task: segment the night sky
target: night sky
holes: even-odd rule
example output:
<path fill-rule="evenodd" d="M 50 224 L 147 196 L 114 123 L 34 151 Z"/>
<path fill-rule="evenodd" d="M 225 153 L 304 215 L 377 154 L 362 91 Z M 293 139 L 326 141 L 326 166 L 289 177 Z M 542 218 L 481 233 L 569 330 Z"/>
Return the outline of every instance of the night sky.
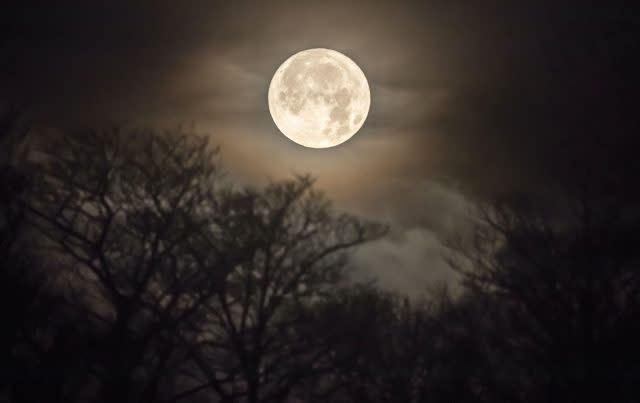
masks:
<path fill-rule="evenodd" d="M 37 5 L 18 2 L 0 9 L 0 101 L 28 103 L 26 118 L 34 128 L 54 133 L 63 128 L 121 124 L 133 127 L 172 127 L 193 124 L 198 132 L 209 133 L 222 148 L 221 156 L 226 171 L 239 182 L 256 184 L 298 173 L 310 173 L 338 207 L 391 225 L 390 237 L 359 249 L 354 258 L 362 276 L 376 276 L 382 285 L 412 293 L 453 276 L 442 259 L 442 240 L 464 230 L 468 210 L 474 203 L 512 192 L 523 192 L 532 198 L 545 197 L 546 185 L 560 179 L 571 184 L 606 172 L 635 188 L 637 148 L 632 147 L 640 122 L 637 103 L 640 42 L 640 12 L 605 1 L 546 2 L 542 1 L 474 2 L 451 1 L 384 2 L 366 1 L 85 2 L 50 1 Z M 279 132 L 268 113 L 267 92 L 272 75 L 285 59 L 302 49 L 326 47 L 348 55 L 361 67 L 370 83 L 372 103 L 367 122 L 353 138 L 334 149 L 306 149 L 292 142 Z"/>

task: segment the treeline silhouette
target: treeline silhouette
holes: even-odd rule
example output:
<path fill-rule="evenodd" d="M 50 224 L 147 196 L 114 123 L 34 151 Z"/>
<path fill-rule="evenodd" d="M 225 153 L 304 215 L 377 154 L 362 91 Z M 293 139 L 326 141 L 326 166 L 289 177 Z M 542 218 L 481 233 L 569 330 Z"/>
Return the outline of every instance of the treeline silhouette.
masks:
<path fill-rule="evenodd" d="M 474 231 L 450 242 L 449 263 L 463 275 L 461 289 L 453 293 L 443 289 L 418 301 L 349 279 L 349 249 L 384 236 L 386 227 L 335 211 L 304 175 L 258 188 L 237 186 L 225 177 L 216 163 L 218 151 L 204 137 L 180 131 L 128 130 L 70 130 L 52 139 L 30 139 L 19 124 L 18 113 L 7 112 L 0 123 L 2 145 L 0 271 L 0 307 L 3 320 L 0 344 L 0 400 L 10 402 L 363 402 L 637 402 L 640 398 L 640 276 L 638 238 L 640 208 L 621 186 L 604 181 L 555 195 L 544 209 L 526 199 L 507 199 L 474 211 Z"/>

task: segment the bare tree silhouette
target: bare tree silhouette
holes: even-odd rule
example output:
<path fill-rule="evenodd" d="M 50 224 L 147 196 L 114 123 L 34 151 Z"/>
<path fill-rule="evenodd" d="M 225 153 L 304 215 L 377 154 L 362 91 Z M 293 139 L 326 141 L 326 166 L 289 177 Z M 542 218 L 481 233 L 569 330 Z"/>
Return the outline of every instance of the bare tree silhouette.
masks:
<path fill-rule="evenodd" d="M 425 300 L 413 301 L 400 295 L 369 287 L 350 287 L 324 307 L 324 314 L 317 323 L 317 333 L 332 335 L 334 370 L 325 377 L 305 386 L 301 400 L 307 402 L 399 402 L 416 403 L 436 401 L 482 401 L 477 386 L 483 372 L 487 370 L 481 344 L 483 337 L 478 332 L 486 319 L 476 314 L 480 312 L 474 304 L 455 298 L 445 289 L 432 293 Z M 325 326 L 329 321 L 333 326 Z"/>
<path fill-rule="evenodd" d="M 43 148 L 39 160 L 39 181 L 23 202 L 31 224 L 47 239 L 41 244 L 50 250 L 50 258 L 68 267 L 65 277 L 68 298 L 85 311 L 86 319 L 94 323 L 98 334 L 86 357 L 89 371 L 99 384 L 105 401 L 153 401 L 164 386 L 163 380 L 183 357 L 181 341 L 192 329 L 184 325 L 221 286 L 225 275 L 233 266 L 234 259 L 242 259 L 241 251 L 224 248 L 221 234 L 215 220 L 218 207 L 215 195 L 219 173 L 214 161 L 216 152 L 204 138 L 168 132 L 114 130 L 101 131 L 87 130 L 69 133 L 58 141 Z"/>
<path fill-rule="evenodd" d="M 312 189 L 312 181 L 306 176 L 297 179 L 269 184 L 263 191 L 250 189 L 226 194 L 220 215 L 225 221 L 219 224 L 226 230 L 227 236 L 249 246 L 251 258 L 236 266 L 228 276 L 223 291 L 207 304 L 206 331 L 201 335 L 200 348 L 192 354 L 205 383 L 185 392 L 185 396 L 208 385 L 224 402 L 242 398 L 249 402 L 284 402 L 294 387 L 307 378 L 329 371 L 331 347 L 309 332 L 309 324 L 314 321 L 313 306 L 334 293 L 344 279 L 347 259 L 345 251 L 367 241 L 381 236 L 385 230 L 382 226 L 362 221 L 350 215 L 334 213 L 323 196 Z"/>
<path fill-rule="evenodd" d="M 452 245 L 451 266 L 464 275 L 461 293 L 435 292 L 418 301 L 349 280 L 349 250 L 385 234 L 385 227 L 335 210 L 309 177 L 301 176 L 256 188 L 237 186 L 224 179 L 216 162 L 217 149 L 204 137 L 180 131 L 130 130 L 72 130 L 52 141 L 43 137 L 27 149 L 14 111 L 0 117 L 1 164 L 0 199 L 0 311 L 5 330 L 0 333 L 0 399 L 16 402 L 314 402 L 372 403 L 589 401 L 637 402 L 640 380 L 640 330 L 639 201 L 621 183 L 606 175 L 576 189 L 548 192 L 548 203 L 517 197 L 478 208 L 474 232 Z"/>
<path fill-rule="evenodd" d="M 62 402 L 71 396 L 64 391 L 72 385 L 85 382 L 85 378 L 74 369 L 75 362 L 66 355 L 72 351 L 69 347 L 69 335 L 58 322 L 63 311 L 60 297 L 52 289 L 50 271 L 43 268 L 54 269 L 37 252 L 30 241 L 32 233 L 26 224 L 25 215 L 20 201 L 27 191 L 33 178 L 27 162 L 29 148 L 28 127 L 21 122 L 23 108 L 10 106 L 2 110 L 0 121 L 0 314 L 3 319 L 3 330 L 0 334 L 0 396 L 10 401 L 23 402 Z M 66 372 L 62 373 L 63 362 Z"/>
<path fill-rule="evenodd" d="M 55 277 L 64 310 L 58 328 L 64 330 L 48 350 L 58 359 L 69 353 L 69 341 L 74 340 L 78 372 L 87 375 L 73 390 L 70 384 L 61 383 L 60 401 L 91 398 L 107 402 L 161 401 L 194 398 L 199 391 L 212 391 L 224 400 L 285 401 L 293 388 L 303 380 L 329 371 L 331 346 L 310 333 L 314 306 L 341 286 L 346 274 L 346 250 L 384 234 L 384 227 L 334 212 L 325 197 L 312 189 L 312 180 L 306 176 L 271 184 L 263 189 L 235 188 L 224 182 L 214 161 L 217 152 L 205 138 L 180 133 L 115 129 L 71 131 L 53 143 L 44 142 L 33 159 L 36 179 L 19 202 L 46 258 L 60 268 Z"/>
<path fill-rule="evenodd" d="M 550 209 L 542 209 L 539 204 L 513 199 L 481 210 L 472 243 L 458 248 L 471 264 L 464 265 L 467 286 L 490 301 L 491 326 L 499 331 L 494 339 L 492 357 L 500 357 L 502 364 L 493 376 L 503 390 L 516 389 L 519 401 L 633 401 L 638 391 L 640 353 L 635 341 L 640 334 L 637 324 L 640 317 L 640 257 L 636 247 L 640 225 L 637 200 L 628 197 L 627 191 L 608 182 L 592 182 L 571 193 L 566 188 Z"/>

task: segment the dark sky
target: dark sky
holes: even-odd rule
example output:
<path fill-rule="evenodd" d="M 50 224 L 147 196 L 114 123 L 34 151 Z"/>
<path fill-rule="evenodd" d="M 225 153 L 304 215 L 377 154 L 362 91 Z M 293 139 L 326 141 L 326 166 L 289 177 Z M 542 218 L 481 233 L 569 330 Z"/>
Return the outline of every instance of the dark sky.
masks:
<path fill-rule="evenodd" d="M 123 123 L 133 126 L 169 126 L 194 122 L 198 131 L 210 133 L 221 146 L 225 169 L 241 181 L 256 183 L 296 172 L 313 174 L 338 206 L 392 225 L 392 237 L 359 251 L 355 261 L 387 286 L 414 292 L 430 282 L 451 278 L 442 262 L 440 238 L 464 229 L 464 215 L 473 202 L 512 191 L 524 191 L 536 196 L 548 181 L 617 169 L 634 178 L 637 149 L 632 146 L 640 123 L 637 99 L 640 44 L 640 14 L 637 7 L 621 6 L 613 2 L 441 1 L 400 2 L 355 1 L 93 2 L 46 1 L 38 5 L 21 2 L 1 7 L 0 95 L 7 100 L 28 99 L 32 124 L 47 128 Z M 352 58 L 363 70 L 372 89 L 372 104 L 368 119 L 359 133 L 340 147 L 322 150 L 305 149 L 280 134 L 269 116 L 266 98 L 269 81 L 280 63 L 299 50 L 316 47 L 334 48 Z"/>

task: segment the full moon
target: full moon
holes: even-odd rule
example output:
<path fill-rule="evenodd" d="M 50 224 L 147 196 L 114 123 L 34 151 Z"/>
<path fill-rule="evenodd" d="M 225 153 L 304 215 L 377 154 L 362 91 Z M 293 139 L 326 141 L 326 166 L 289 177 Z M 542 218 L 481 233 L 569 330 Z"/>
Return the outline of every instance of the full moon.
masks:
<path fill-rule="evenodd" d="M 370 103 L 370 89 L 365 75 L 355 62 L 343 54 L 333 50 L 321 48 L 315 48 L 299 52 L 290 57 L 278 68 L 271 81 L 268 93 L 268 102 L 271 115 L 276 125 L 283 134 L 296 143 L 311 148 L 326 148 L 338 145 L 348 140 L 361 128 L 368 114 Z"/>

